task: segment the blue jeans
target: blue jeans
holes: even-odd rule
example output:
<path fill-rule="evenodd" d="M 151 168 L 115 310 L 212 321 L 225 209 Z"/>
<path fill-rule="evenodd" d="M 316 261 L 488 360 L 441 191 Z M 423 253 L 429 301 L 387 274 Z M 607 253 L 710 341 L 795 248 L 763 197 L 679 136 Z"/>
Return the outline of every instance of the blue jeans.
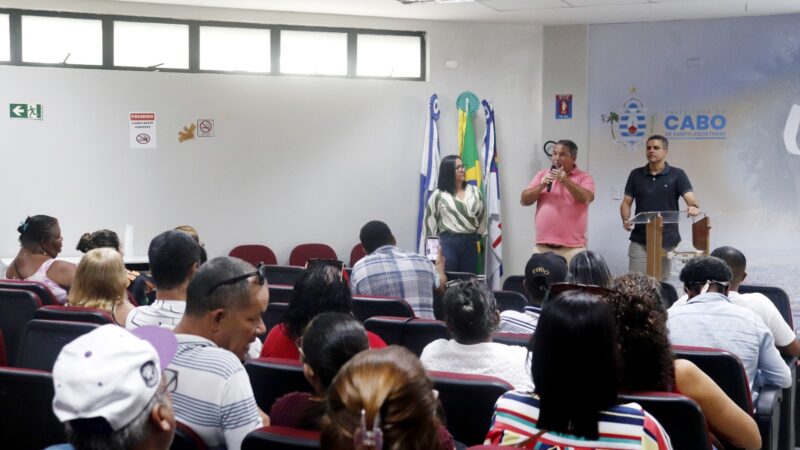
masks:
<path fill-rule="evenodd" d="M 452 272 L 465 272 L 476 273 L 478 256 L 477 247 L 477 241 L 479 237 L 477 234 L 463 234 L 441 233 L 439 236 L 442 253 L 445 258 L 445 271 Z"/>

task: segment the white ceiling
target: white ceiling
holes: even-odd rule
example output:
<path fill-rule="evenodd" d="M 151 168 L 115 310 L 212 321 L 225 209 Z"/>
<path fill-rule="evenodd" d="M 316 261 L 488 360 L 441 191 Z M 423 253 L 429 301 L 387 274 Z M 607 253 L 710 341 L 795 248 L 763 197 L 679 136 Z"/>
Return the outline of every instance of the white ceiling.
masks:
<path fill-rule="evenodd" d="M 128 2 L 238 9 L 396 18 L 434 20 L 522 23 L 537 25 L 552 25 L 629 22 L 731 17 L 800 13 L 800 0 L 478 0 L 472 3 L 433 3 L 404 5 L 395 0 L 105 0 L 111 2 Z"/>

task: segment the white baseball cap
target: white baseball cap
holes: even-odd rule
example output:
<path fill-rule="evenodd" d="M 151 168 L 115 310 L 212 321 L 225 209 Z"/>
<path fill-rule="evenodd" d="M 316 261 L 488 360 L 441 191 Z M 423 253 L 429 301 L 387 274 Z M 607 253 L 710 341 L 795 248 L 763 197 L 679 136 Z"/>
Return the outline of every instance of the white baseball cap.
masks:
<path fill-rule="evenodd" d="M 82 430 L 96 434 L 108 434 L 124 427 L 140 415 L 160 387 L 162 370 L 169 364 L 177 349 L 177 341 L 171 330 L 158 327 L 142 327 L 129 331 L 117 325 L 107 324 L 77 338 L 64 347 L 57 358 L 52 372 L 55 389 L 53 408 L 55 414 L 61 422 L 69 422 L 76 431 Z"/>

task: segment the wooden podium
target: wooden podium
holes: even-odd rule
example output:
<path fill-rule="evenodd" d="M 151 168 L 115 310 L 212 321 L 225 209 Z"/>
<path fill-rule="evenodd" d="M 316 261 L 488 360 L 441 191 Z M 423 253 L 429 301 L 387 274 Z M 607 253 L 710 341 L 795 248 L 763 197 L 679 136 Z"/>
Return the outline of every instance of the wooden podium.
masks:
<path fill-rule="evenodd" d="M 682 220 L 689 220 L 685 212 L 677 211 L 640 212 L 630 220 L 632 224 L 644 224 L 646 231 L 646 251 L 647 257 L 646 274 L 657 279 L 661 279 L 662 267 L 662 258 L 667 257 L 667 252 L 663 250 L 663 228 L 664 224 L 678 223 Z M 710 218 L 706 216 L 692 223 L 692 239 L 693 247 L 703 255 L 708 255 L 710 251 Z"/>

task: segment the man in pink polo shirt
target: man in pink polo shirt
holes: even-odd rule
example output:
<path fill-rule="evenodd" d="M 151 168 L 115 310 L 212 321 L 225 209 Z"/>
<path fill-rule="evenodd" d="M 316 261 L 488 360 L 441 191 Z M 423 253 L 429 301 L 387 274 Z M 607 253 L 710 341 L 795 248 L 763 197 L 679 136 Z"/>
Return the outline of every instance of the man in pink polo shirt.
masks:
<path fill-rule="evenodd" d="M 534 253 L 541 253 L 552 251 L 562 256 L 569 262 L 574 255 L 585 249 L 588 207 L 594 198 L 594 181 L 590 175 L 576 167 L 577 145 L 569 140 L 559 140 L 553 149 L 552 168 L 539 171 L 521 195 L 521 203 L 524 207 L 537 203 L 535 216 L 536 242 Z"/>

